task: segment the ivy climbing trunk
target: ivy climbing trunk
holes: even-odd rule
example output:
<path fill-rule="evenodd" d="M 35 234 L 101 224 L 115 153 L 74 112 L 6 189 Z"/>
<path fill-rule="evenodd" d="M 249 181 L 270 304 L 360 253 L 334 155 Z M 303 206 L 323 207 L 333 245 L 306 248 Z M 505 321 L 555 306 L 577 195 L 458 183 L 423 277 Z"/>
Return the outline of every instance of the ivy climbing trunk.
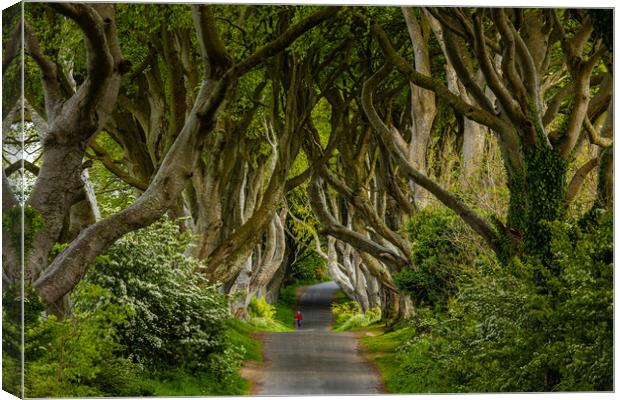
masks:
<path fill-rule="evenodd" d="M 508 261 L 511 256 L 519 254 L 537 257 L 542 260 L 550 258 L 550 233 L 547 222 L 562 220 L 566 213 L 565 201 L 567 186 L 567 162 L 557 150 L 540 147 L 523 149 L 523 156 L 525 163 L 525 171 L 513 172 L 509 180 L 510 200 L 507 218 L 506 242 L 507 246 L 504 261 Z"/>

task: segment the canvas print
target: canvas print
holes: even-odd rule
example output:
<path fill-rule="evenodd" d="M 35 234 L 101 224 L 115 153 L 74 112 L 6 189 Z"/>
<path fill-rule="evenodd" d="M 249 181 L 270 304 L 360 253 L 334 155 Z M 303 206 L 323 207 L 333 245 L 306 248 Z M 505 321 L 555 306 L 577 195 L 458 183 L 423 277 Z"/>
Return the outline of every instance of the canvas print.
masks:
<path fill-rule="evenodd" d="M 2 389 L 18 397 L 200 396 L 613 391 L 613 13 L 612 9 L 388 6 L 25 2 L 2 11 L 2 164 Z"/>

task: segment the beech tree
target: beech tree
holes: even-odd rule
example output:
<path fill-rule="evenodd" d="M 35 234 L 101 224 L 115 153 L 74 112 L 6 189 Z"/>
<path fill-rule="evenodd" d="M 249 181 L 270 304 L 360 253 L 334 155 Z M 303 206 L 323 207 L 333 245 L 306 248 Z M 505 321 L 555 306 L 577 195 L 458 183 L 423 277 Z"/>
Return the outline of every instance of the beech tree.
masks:
<path fill-rule="evenodd" d="M 24 161 L 24 166 L 36 179 L 25 201 L 26 281 L 62 313 L 62 299 L 82 277 L 90 263 L 120 236 L 155 222 L 166 214 L 196 238 L 191 254 L 207 264 L 202 273 L 226 292 L 244 292 L 235 310 L 242 315 L 252 297 L 273 293 L 299 249 L 308 247 L 325 260 L 334 280 L 365 309 L 380 306 L 389 320 L 414 315 L 409 297 L 401 294 L 392 276 L 412 266 L 410 240 L 404 227 L 414 213 L 439 202 L 456 212 L 503 262 L 520 253 L 545 258 L 548 247 L 545 221 L 564 220 L 567 210 L 595 174 L 598 183 L 592 209 L 613 207 L 613 130 L 611 56 L 603 35 L 592 28 L 598 14 L 580 10 L 431 8 L 341 8 L 178 5 L 97 5 L 53 3 L 31 5 L 25 19 L 26 75 L 41 80 L 27 82 L 23 105 L 32 141 L 41 143 L 40 159 Z M 19 172 L 18 154 L 5 159 L 3 174 L 4 237 L 20 236 L 21 194 L 12 192 L 10 176 Z M 137 199 L 116 213 L 100 212 L 90 175 L 104 167 L 124 197 Z M 19 280 L 20 248 L 11 240 L 3 240 L 3 278 L 6 284 Z M 20 24 L 6 34 L 3 74 L 14 73 L 22 37 Z M 2 127 L 6 133 L 19 113 L 19 93 L 8 93 Z M 501 157 L 503 170 L 486 180 L 481 178 L 482 160 Z M 311 222 L 287 202 L 292 192 L 300 193 Z M 307 242 L 292 238 L 290 225 L 306 230 Z M 506 201 L 489 193 L 505 184 L 510 195 Z M 486 196 L 500 199 L 492 208 L 478 201 Z"/>
<path fill-rule="evenodd" d="M 583 132 L 588 130 L 591 142 L 604 148 L 612 143 L 596 139 L 602 135 L 595 129 L 588 129 L 590 119 L 602 111 L 595 106 L 599 101 L 606 105 L 611 100 L 604 87 L 593 97 L 591 89 L 600 85 L 592 79 L 593 70 L 606 75 L 610 54 L 600 39 L 592 36 L 592 20 L 588 13 L 574 10 L 446 9 L 427 8 L 428 13 L 441 24 L 448 60 L 468 93 L 455 94 L 440 80 L 415 70 L 396 50 L 386 31 L 376 21 L 372 26 L 373 33 L 388 63 L 365 82 L 362 97 L 364 109 L 373 127 L 398 164 L 411 180 L 424 187 L 448 207 L 452 209 L 483 238 L 502 260 L 521 252 L 543 256 L 548 250 L 546 229 L 543 221 L 552 221 L 564 218 L 567 192 L 567 165 L 573 158 Z M 373 93 L 393 67 L 414 84 L 431 91 L 452 106 L 456 112 L 490 129 L 497 138 L 500 145 L 510 192 L 508 214 L 492 221 L 480 215 L 450 192 L 429 179 L 407 159 L 396 128 L 382 119 L 374 106 Z M 491 101 L 475 78 L 477 70 L 481 72 L 496 101 Z M 567 84 L 554 93 L 553 89 L 558 80 L 567 80 Z M 570 97 L 570 105 L 561 109 L 560 104 Z M 463 60 L 477 60 L 476 65 L 467 65 Z"/>
<path fill-rule="evenodd" d="M 110 116 L 118 94 L 122 73 L 127 71 L 127 65 L 123 62 L 116 32 L 114 5 L 93 5 L 53 3 L 47 7 L 75 22 L 84 35 L 86 53 L 87 75 L 74 93 L 67 96 L 63 93 L 58 76 L 60 67 L 39 51 L 36 34 L 26 25 L 26 48 L 29 56 L 33 57 L 41 71 L 47 127 L 43 141 L 43 161 L 33 190 L 25 204 L 44 220 L 42 226 L 33 233 L 34 239 L 26 261 L 26 280 L 34 286 L 45 303 L 52 304 L 60 300 L 79 280 L 92 260 L 119 237 L 128 232 L 150 224 L 159 218 L 175 204 L 189 179 L 209 133 L 214 129 L 221 106 L 239 78 L 268 58 L 281 51 L 301 35 L 337 12 L 337 7 L 323 8 L 309 15 L 251 54 L 237 61 L 228 54 L 215 27 L 212 9 L 208 6 L 192 6 L 192 16 L 204 69 L 201 86 L 192 108 L 188 112 L 173 141 L 146 189 L 130 207 L 88 226 L 48 265 L 48 255 L 53 245 L 58 241 L 65 217 L 84 186 L 82 179 L 82 166 L 88 142 L 102 129 Z M 3 268 L 12 281 L 18 279 L 19 264 L 9 252 L 17 253 L 18 249 L 6 249 Z M 18 206 L 13 196 L 6 195 L 2 206 L 7 211 Z M 4 184 L 4 193 L 10 193 L 9 186 Z M 27 232 L 32 221 L 25 221 Z"/>

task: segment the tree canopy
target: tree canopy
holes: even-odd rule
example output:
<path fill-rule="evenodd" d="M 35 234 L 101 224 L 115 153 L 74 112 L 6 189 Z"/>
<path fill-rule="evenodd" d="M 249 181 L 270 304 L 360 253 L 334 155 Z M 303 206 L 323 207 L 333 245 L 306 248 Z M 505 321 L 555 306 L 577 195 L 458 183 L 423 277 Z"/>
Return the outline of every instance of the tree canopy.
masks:
<path fill-rule="evenodd" d="M 316 226 L 360 257 L 357 264 L 382 286 L 394 289 L 390 274 L 409 265 L 410 249 L 399 228 L 404 218 L 427 205 L 431 195 L 459 215 L 503 261 L 522 253 L 544 255 L 546 232 L 540 221 L 565 219 L 566 205 L 573 201 L 589 172 L 600 166 L 596 206 L 610 207 L 611 54 L 601 34 L 594 34 L 594 24 L 601 24 L 605 15 L 579 10 L 398 8 L 230 6 L 33 4 L 27 8 L 24 20 L 27 83 L 24 103 L 28 112 L 29 142 L 38 147 L 24 161 L 35 178 L 24 202 L 44 223 L 25 222 L 34 238 L 26 251 L 27 279 L 50 305 L 72 289 L 94 258 L 125 233 L 150 224 L 167 213 L 198 236 L 195 257 L 210 260 L 206 278 L 232 286 L 244 268 L 262 272 L 253 279 L 257 289 L 265 285 L 284 258 L 285 220 L 297 221 L 284 205 L 290 191 L 306 187 L 302 208 L 294 207 L 308 223 L 302 231 L 317 233 Z M 442 155 L 433 156 L 433 142 L 445 142 L 455 129 L 462 147 L 459 156 L 464 181 L 475 179 L 476 158 L 483 157 L 485 141 L 498 146 L 503 169 L 501 178 L 508 187 L 508 207 L 498 213 L 478 208 L 442 183 Z M 120 207 L 102 218 L 88 175 L 109 179 Z M 12 74 L 11 61 L 17 56 L 19 23 L 6 36 L 5 74 Z M 15 280 L 18 269 L 15 245 L 5 241 L 5 281 Z M 6 185 L 5 214 L 19 203 L 12 190 Z M 586 143 L 601 149 L 578 166 Z M 68 243 L 65 249 L 50 262 L 49 252 L 56 243 Z M 7 127 L 15 121 L 14 104 L 5 103 Z M 5 176 L 15 171 L 16 159 L 5 168 Z M 573 165 L 578 165 L 573 177 L 568 175 Z M 433 178 L 431 162 L 439 173 Z"/>
<path fill-rule="evenodd" d="M 196 270 L 207 284 L 218 284 L 222 293 L 242 293 L 232 312 L 244 316 L 252 298 L 273 295 L 292 265 L 307 257 L 321 261 L 341 288 L 365 310 L 379 306 L 387 320 L 415 317 L 417 307 L 429 302 L 443 305 L 455 293 L 458 259 L 481 254 L 508 268 L 519 260 L 541 266 L 536 279 L 540 287 L 567 278 L 555 252 L 557 224 L 597 224 L 600 213 L 613 209 L 613 57 L 610 10 L 437 7 L 383 7 L 42 3 L 27 3 L 23 20 L 16 9 L 9 9 L 3 35 L 3 78 L 17 82 L 23 56 L 25 84 L 22 99 L 16 86 L 5 86 L 3 94 L 3 281 L 6 288 L 21 280 L 21 254 L 24 258 L 24 278 L 50 310 L 61 317 L 69 314 L 68 296 L 102 255 L 123 237 L 167 218 L 192 242 L 184 252 L 202 263 Z M 415 247 L 415 230 L 424 246 L 443 248 L 433 240 L 448 231 L 468 242 L 458 253 L 438 255 L 429 262 L 426 248 Z M 452 269 L 435 271 L 437 262 L 450 264 Z"/>

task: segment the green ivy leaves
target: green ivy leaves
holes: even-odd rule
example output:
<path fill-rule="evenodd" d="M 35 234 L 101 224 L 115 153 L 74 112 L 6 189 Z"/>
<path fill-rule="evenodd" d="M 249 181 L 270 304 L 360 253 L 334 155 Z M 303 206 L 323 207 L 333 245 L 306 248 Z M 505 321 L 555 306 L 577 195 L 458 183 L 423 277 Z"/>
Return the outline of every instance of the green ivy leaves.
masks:
<path fill-rule="evenodd" d="M 19 251 L 22 245 L 22 237 L 23 239 L 24 251 L 27 255 L 33 247 L 34 238 L 37 233 L 44 228 L 45 224 L 42 216 L 37 210 L 32 207 L 28 206 L 23 207 L 23 232 L 22 229 L 22 207 L 16 206 L 11 208 L 4 213 L 2 223 L 4 232 L 9 235 L 12 244 L 15 249 Z"/>

